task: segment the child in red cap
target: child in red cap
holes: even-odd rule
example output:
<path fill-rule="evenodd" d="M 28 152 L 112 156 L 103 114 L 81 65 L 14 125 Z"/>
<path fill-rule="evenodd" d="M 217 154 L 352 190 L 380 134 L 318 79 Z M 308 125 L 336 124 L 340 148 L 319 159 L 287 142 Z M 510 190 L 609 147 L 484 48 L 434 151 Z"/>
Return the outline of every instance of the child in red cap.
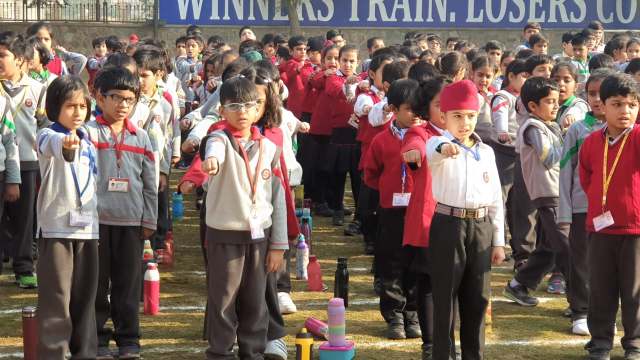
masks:
<path fill-rule="evenodd" d="M 504 259 L 504 227 L 502 193 L 493 150 L 474 133 L 479 109 L 477 90 L 472 81 L 464 80 L 444 87 L 440 97 L 440 107 L 447 131 L 443 136 L 433 137 L 427 142 L 426 150 L 428 163 L 431 170 L 433 195 L 437 203 L 431 227 L 429 248 L 431 273 L 438 275 L 431 278 L 434 308 L 434 336 L 433 359 L 446 359 L 455 358 L 455 346 L 450 337 L 451 321 L 453 317 L 455 300 L 459 301 L 461 350 L 463 359 L 482 359 L 484 350 L 484 318 L 490 295 L 490 277 L 491 263 L 500 264 Z"/>

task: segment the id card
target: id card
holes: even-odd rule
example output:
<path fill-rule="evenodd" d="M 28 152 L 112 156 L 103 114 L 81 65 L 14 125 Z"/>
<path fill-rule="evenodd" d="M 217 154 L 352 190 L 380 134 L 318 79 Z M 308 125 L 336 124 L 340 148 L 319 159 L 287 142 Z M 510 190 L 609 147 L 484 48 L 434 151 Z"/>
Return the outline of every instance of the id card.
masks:
<path fill-rule="evenodd" d="M 257 208 L 253 208 L 250 213 L 249 220 L 250 229 L 251 233 L 251 238 L 254 240 L 262 239 L 265 237 L 264 230 L 262 226 L 261 215 Z"/>
<path fill-rule="evenodd" d="M 90 212 L 76 209 L 70 211 L 70 221 L 69 225 L 72 227 L 86 227 L 92 225 L 93 219 Z"/>
<path fill-rule="evenodd" d="M 595 231 L 597 232 L 610 226 L 614 224 L 614 220 L 610 211 L 606 211 L 606 212 L 596 217 L 595 216 L 593 220 Z"/>
<path fill-rule="evenodd" d="M 393 195 L 392 206 L 395 207 L 407 207 L 409 203 L 410 199 L 411 193 L 394 193 Z"/>
<path fill-rule="evenodd" d="M 127 193 L 129 190 L 129 179 L 123 178 L 110 178 L 108 184 L 108 191 L 111 192 L 118 192 Z"/>

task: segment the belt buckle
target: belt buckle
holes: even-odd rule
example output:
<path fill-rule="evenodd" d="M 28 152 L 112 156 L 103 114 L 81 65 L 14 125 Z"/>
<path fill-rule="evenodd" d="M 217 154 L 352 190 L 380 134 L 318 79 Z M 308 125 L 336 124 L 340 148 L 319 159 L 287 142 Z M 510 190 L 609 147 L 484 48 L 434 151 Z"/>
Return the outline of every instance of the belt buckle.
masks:
<path fill-rule="evenodd" d="M 477 218 L 478 212 L 478 210 L 476 209 L 465 209 L 465 218 L 472 219 Z"/>

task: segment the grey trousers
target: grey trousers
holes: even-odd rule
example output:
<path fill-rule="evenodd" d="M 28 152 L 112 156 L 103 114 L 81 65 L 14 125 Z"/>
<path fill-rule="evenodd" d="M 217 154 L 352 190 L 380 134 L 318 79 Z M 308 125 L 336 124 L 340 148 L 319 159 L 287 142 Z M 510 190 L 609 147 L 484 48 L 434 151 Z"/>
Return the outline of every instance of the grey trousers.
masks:
<path fill-rule="evenodd" d="M 64 360 L 68 347 L 73 359 L 96 359 L 97 341 L 95 303 L 98 279 L 98 240 L 47 239 L 39 239 L 40 254 L 37 268 L 39 277 L 38 300 L 38 321 L 39 331 L 38 360 Z"/>
<path fill-rule="evenodd" d="M 508 210 L 508 217 L 512 218 L 513 222 L 510 231 L 512 237 L 511 242 L 513 253 L 513 259 L 518 260 L 527 259 L 535 249 L 536 245 L 536 221 L 537 212 L 529 196 L 523 177 L 521 164 L 519 156 L 517 156 L 514 166 L 512 194 L 514 207 Z"/>
<path fill-rule="evenodd" d="M 622 346 L 625 350 L 632 349 L 640 349 L 640 279 L 638 275 L 640 268 L 640 236 L 611 235 L 596 233 L 591 233 L 589 239 L 588 260 L 590 265 L 589 274 L 589 296 L 588 325 L 591 335 L 590 347 L 600 349 L 612 349 L 614 336 L 614 326 L 620 300 L 622 311 L 622 323 L 624 330 L 624 336 L 621 340 Z"/>
<path fill-rule="evenodd" d="M 568 279 L 571 289 L 571 296 L 569 300 L 572 311 L 572 320 L 586 319 L 588 311 L 588 296 L 589 292 L 588 279 L 590 265 L 588 261 L 588 236 L 585 225 L 586 217 L 586 213 L 572 214 L 572 222 L 569 234 L 570 256 L 570 270 Z"/>
<path fill-rule="evenodd" d="M 237 335 L 238 355 L 241 360 L 262 360 L 267 340 L 267 334 L 269 319 L 265 297 L 267 278 L 265 263 L 268 244 L 266 240 L 258 243 L 248 244 L 227 244 L 212 242 L 207 243 L 208 273 L 212 275 L 208 277 L 208 320 L 209 329 L 207 333 L 209 346 L 206 352 L 206 360 L 237 359 L 233 351 L 233 345 Z"/>

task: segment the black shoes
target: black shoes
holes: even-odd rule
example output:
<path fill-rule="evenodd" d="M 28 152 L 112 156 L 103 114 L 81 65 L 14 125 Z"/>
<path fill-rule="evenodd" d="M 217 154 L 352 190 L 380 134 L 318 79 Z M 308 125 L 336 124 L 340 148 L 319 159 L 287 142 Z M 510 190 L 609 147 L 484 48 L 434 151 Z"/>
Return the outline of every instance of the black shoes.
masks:
<path fill-rule="evenodd" d="M 346 226 L 344 230 L 344 235 L 347 236 L 356 236 L 361 235 L 361 228 L 360 223 L 356 220 L 357 221 L 353 221 Z"/>
<path fill-rule="evenodd" d="M 513 288 L 508 282 L 504 290 L 504 296 L 509 299 L 517 303 L 522 306 L 532 307 L 537 306 L 539 302 L 537 298 L 530 296 L 528 290 L 525 286 L 520 284 Z"/>
<path fill-rule="evenodd" d="M 391 340 L 395 340 L 406 339 L 407 337 L 405 330 L 404 323 L 390 323 L 388 324 L 387 333 L 387 338 Z"/>
<path fill-rule="evenodd" d="M 333 220 L 332 222 L 334 226 L 343 226 L 344 224 L 344 211 L 342 210 L 334 210 L 333 213 Z"/>
<path fill-rule="evenodd" d="M 333 212 L 334 211 L 329 208 L 327 203 L 316 204 L 314 211 L 314 214 L 318 216 L 325 217 L 331 217 L 333 216 Z"/>

